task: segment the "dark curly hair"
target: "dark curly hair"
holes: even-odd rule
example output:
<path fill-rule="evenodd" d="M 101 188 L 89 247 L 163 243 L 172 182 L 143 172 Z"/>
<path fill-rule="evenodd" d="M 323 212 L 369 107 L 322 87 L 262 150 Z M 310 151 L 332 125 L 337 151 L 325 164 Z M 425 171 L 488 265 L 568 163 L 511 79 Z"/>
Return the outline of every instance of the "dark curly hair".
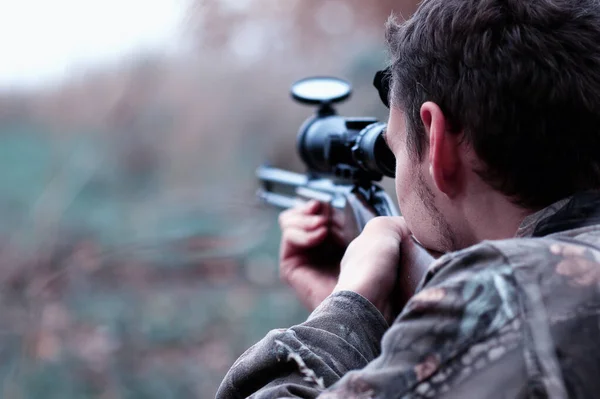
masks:
<path fill-rule="evenodd" d="M 410 20 L 399 24 L 392 16 L 386 25 L 386 36 L 391 58 L 392 89 L 390 95 L 391 104 L 405 111 L 410 155 L 421 160 L 427 146 L 426 136 L 420 116 L 420 106 L 427 101 L 432 101 L 439 105 L 448 120 L 450 133 L 463 134 L 485 165 L 478 173 L 490 186 L 510 197 L 519 205 L 533 209 L 541 208 L 578 191 L 600 188 L 600 0 L 424 0 Z"/>

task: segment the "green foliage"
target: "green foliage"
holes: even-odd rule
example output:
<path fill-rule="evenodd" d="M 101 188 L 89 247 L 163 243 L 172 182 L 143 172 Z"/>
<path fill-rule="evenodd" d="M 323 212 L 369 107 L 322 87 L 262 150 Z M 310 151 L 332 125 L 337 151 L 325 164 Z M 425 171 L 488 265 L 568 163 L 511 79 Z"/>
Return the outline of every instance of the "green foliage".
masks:
<path fill-rule="evenodd" d="M 278 282 L 276 258 L 280 239 L 276 210 L 264 210 L 255 204 L 254 168 L 271 156 L 289 164 L 298 161 L 293 140 L 301 120 L 313 111 L 291 103 L 286 90 L 291 81 L 307 71 L 292 69 L 277 80 L 269 75 L 269 88 L 243 75 L 226 82 L 214 80 L 220 92 L 217 96 L 198 71 L 191 78 L 200 87 L 180 86 L 184 94 L 209 93 L 208 99 L 184 98 L 188 115 L 181 115 L 178 102 L 163 105 L 145 88 L 157 82 L 153 78 L 138 87 L 144 96 L 132 90 L 117 107 L 115 125 L 55 133 L 48 126 L 35 124 L 23 118 L 20 123 L 0 124 L 0 249 L 0 311 L 3 321 L 0 328 L 0 397 L 32 399 L 181 398 L 213 397 L 216 386 L 236 358 L 271 329 L 286 327 L 305 320 L 307 314 L 291 292 Z M 356 84 L 355 101 L 341 112 L 354 115 L 383 115 L 370 86 L 372 69 L 383 61 L 378 48 L 353 56 L 345 74 Z M 182 117 L 187 135 L 176 135 L 173 126 Z"/>

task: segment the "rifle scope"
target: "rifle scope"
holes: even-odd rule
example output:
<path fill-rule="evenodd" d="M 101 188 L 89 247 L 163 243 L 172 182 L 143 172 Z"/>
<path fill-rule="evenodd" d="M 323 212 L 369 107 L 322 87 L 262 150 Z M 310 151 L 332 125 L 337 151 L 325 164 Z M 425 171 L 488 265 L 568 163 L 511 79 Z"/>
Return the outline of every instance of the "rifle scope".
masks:
<path fill-rule="evenodd" d="M 338 115 L 332 105 L 350 98 L 351 91 L 350 83 L 342 79 L 331 77 L 311 77 L 295 82 L 291 88 L 291 95 L 298 102 L 317 106 L 317 112 L 305 121 L 299 130 L 297 141 L 298 150 L 302 159 L 312 173 L 331 176 L 343 180 L 352 180 L 353 182 L 382 180 L 382 176 L 395 177 L 395 157 L 388 147 L 383 136 L 387 125 L 371 117 L 343 117 Z"/>

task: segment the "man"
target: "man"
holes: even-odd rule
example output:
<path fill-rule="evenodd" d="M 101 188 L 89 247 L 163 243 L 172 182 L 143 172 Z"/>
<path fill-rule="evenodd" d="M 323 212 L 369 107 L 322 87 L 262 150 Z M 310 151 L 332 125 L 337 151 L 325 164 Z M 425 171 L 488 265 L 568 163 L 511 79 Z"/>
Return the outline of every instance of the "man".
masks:
<path fill-rule="evenodd" d="M 376 217 L 347 248 L 339 270 L 319 257 L 320 245 L 331 235 L 326 216 L 327 207 L 314 203 L 281 214 L 282 233 L 281 276 L 294 288 L 302 301 L 315 309 L 306 322 L 292 328 L 273 331 L 236 361 L 223 382 L 217 397 L 403 398 L 408 397 L 504 398 L 523 397 L 580 398 L 597 397 L 600 387 L 600 190 L 600 116 L 600 2 L 596 0 L 424 0 L 412 18 L 400 25 L 391 20 L 386 27 L 391 59 L 390 114 L 386 139 L 396 158 L 396 191 L 404 218 Z M 392 312 L 394 291 L 401 246 L 411 234 L 426 247 L 447 254 L 431 264 L 418 290 L 397 318 Z"/>

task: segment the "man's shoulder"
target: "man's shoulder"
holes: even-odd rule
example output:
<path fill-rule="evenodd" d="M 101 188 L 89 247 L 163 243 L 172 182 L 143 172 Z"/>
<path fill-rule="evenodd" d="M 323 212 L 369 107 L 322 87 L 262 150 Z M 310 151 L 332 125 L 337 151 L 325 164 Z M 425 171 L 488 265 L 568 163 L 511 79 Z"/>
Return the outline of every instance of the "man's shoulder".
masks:
<path fill-rule="evenodd" d="M 600 367 L 589 364 L 589 359 L 597 357 L 600 350 L 596 350 L 600 301 L 600 236 L 597 228 L 585 228 L 579 230 L 538 238 L 521 238 L 486 242 L 442 257 L 430 269 L 421 289 L 409 302 L 390 334 L 396 344 L 406 342 L 405 348 L 419 348 L 414 342 L 404 338 L 407 323 L 418 322 L 424 317 L 429 319 L 431 327 L 428 331 L 443 335 L 437 342 L 444 342 L 439 346 L 428 346 L 423 349 L 424 353 L 433 353 L 444 376 L 469 374 L 472 378 L 455 380 L 472 381 L 476 385 L 485 370 L 502 371 L 512 380 L 519 375 L 530 383 L 540 377 L 539 370 L 523 363 L 524 354 L 548 374 L 543 377 L 557 381 L 594 380 L 590 376 L 599 374 Z M 588 393 L 597 388 L 590 382 L 576 389 Z M 472 365 L 480 363 L 482 368 L 474 372 Z M 452 385 L 452 378 L 448 377 L 443 383 Z M 575 394 L 571 397 L 591 397 L 584 394 Z M 555 358 L 554 353 L 562 353 L 563 357 Z M 420 330 L 417 336 L 429 336 Z M 435 381 L 422 382 L 431 386 Z"/>
<path fill-rule="evenodd" d="M 518 238 L 494 241 L 486 241 L 466 249 L 445 255 L 431 266 L 410 306 L 419 306 L 420 302 L 429 300 L 433 297 L 443 297 L 466 309 L 474 303 L 478 304 L 470 312 L 472 317 L 496 318 L 497 313 L 503 313 L 501 319 L 505 322 L 517 316 L 522 317 L 522 311 L 526 306 L 547 307 L 546 312 L 552 314 L 559 308 L 553 299 L 559 292 L 563 299 L 563 303 L 570 302 L 573 307 L 596 296 L 595 287 L 600 286 L 600 229 L 582 229 L 577 231 L 540 238 Z M 540 302 L 532 305 L 533 296 L 540 296 Z M 452 298 L 441 293 L 453 292 Z M 591 292 L 586 293 L 585 288 L 590 288 Z"/>
<path fill-rule="evenodd" d="M 419 292 L 414 296 L 410 306 L 418 307 L 420 302 L 436 295 L 448 301 L 449 296 L 439 294 L 451 292 L 455 306 L 459 306 L 465 318 L 501 321 L 486 325 L 485 332 L 490 333 L 503 323 L 515 318 L 532 322 L 540 319 L 536 315 L 545 315 L 543 323 L 554 326 L 563 323 L 572 324 L 585 315 L 597 314 L 600 308 L 600 228 L 584 228 L 550 236 L 535 238 L 519 238 L 485 242 L 440 258 L 430 269 Z M 540 326 L 530 327 L 539 330 Z"/>

